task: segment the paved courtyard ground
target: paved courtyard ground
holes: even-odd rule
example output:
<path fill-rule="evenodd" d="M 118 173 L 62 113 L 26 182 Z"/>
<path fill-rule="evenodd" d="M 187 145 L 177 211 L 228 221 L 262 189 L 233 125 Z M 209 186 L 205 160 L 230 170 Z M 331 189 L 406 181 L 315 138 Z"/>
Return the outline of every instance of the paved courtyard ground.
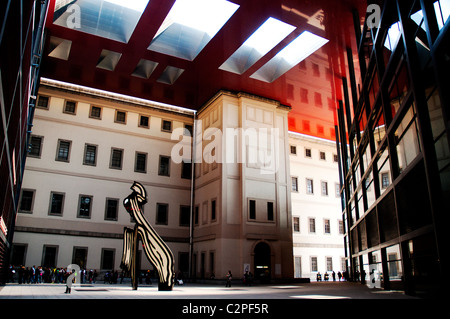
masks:
<path fill-rule="evenodd" d="M 30 299 L 143 299 L 254 299 L 336 299 L 415 299 L 397 291 L 386 291 L 379 289 L 371 289 L 361 284 L 348 282 L 314 282 L 305 284 L 263 285 L 247 286 L 237 285 L 227 288 L 223 286 L 216 285 L 186 284 L 182 286 L 175 286 L 173 291 L 158 291 L 157 285 L 149 286 L 142 285 L 135 291 L 127 284 L 112 284 L 74 285 L 71 294 L 65 294 L 65 284 L 7 284 L 0 288 L 0 298 L 17 299 L 23 298 Z"/>
<path fill-rule="evenodd" d="M 398 291 L 386 291 L 379 289 L 373 289 L 357 283 L 345 282 L 314 282 L 301 284 L 279 284 L 247 286 L 237 285 L 227 288 L 222 285 L 195 284 L 191 283 L 174 287 L 173 291 L 158 291 L 157 285 L 141 286 L 134 291 L 129 284 L 112 284 L 74 285 L 71 294 L 64 294 L 66 288 L 64 284 L 10 284 L 0 287 L 0 308 L 9 309 L 21 314 L 47 318 L 51 315 L 76 316 L 89 314 L 89 318 L 99 315 L 103 318 L 116 318 L 125 314 L 128 317 L 156 315 L 164 319 L 181 318 L 281 318 L 295 315 L 295 317 L 315 313 L 321 317 L 334 316 L 351 311 L 361 311 L 366 314 L 386 316 L 386 309 L 390 309 L 388 318 L 413 317 L 422 312 L 425 307 L 434 313 L 439 310 L 434 304 L 430 305 L 421 300 Z"/>

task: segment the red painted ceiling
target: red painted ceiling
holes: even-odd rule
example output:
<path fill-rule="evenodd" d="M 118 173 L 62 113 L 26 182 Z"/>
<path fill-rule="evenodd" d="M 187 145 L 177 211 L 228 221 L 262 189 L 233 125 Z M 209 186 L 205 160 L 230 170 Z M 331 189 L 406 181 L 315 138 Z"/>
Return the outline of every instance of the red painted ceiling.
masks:
<path fill-rule="evenodd" d="M 151 41 L 173 4 L 175 0 L 150 0 L 128 43 L 123 43 L 52 24 L 55 0 L 51 0 L 46 24 L 47 32 L 45 55 L 42 63 L 41 76 L 72 83 L 194 109 L 198 109 L 220 90 L 241 91 L 276 100 L 292 108 L 289 117 L 289 130 L 297 132 L 334 140 L 335 111 L 338 99 L 342 99 L 342 84 L 341 77 L 345 76 L 347 60 L 345 48 L 350 47 L 355 53 L 356 47 L 351 9 L 357 9 L 362 17 L 366 8 L 366 1 L 350 0 L 339 1 L 335 0 L 230 0 L 241 6 L 193 61 L 189 61 L 151 51 L 147 49 Z M 273 17 L 297 27 L 291 34 L 244 73 L 240 75 L 220 70 L 219 66 L 269 17 Z M 271 83 L 263 82 L 249 77 L 299 34 L 304 30 L 308 30 L 330 40 L 324 47 Z M 67 61 L 48 56 L 50 35 L 72 41 L 71 51 Z M 102 49 L 123 53 L 114 71 L 103 70 L 96 67 Z M 139 78 L 131 75 L 140 59 L 147 59 L 160 63 L 148 79 Z M 160 83 L 156 81 L 163 71 L 169 65 L 184 69 L 183 74 L 171 85 Z M 310 17 L 320 9 L 324 11 L 324 31 L 307 23 L 307 19 L 296 13 L 299 11 Z"/>

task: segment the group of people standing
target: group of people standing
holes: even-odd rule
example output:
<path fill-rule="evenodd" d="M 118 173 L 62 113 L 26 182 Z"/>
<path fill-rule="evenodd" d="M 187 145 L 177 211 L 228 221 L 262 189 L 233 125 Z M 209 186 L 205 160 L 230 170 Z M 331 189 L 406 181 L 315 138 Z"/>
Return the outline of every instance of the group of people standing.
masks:
<path fill-rule="evenodd" d="M 319 271 L 316 276 L 316 279 L 318 282 L 323 280 L 324 281 L 329 281 L 329 275 L 326 271 L 322 279 L 322 275 Z M 338 279 L 339 281 L 344 280 L 348 280 L 347 272 L 345 271 L 344 270 L 341 274 L 340 270 L 337 274 Z M 331 274 L 333 281 L 336 281 L 336 275 L 335 271 L 332 271 L 332 274 Z"/>
<path fill-rule="evenodd" d="M 67 271 L 67 268 L 59 267 L 45 267 L 39 266 L 25 267 L 22 265 L 17 267 L 10 265 L 10 271 L 9 282 L 15 282 L 17 277 L 17 284 L 29 284 L 52 283 L 65 283 L 68 277 L 71 273 Z M 94 284 L 98 275 L 96 270 L 92 270 L 88 271 L 84 269 L 80 269 L 80 279 L 81 283 L 89 282 Z"/>

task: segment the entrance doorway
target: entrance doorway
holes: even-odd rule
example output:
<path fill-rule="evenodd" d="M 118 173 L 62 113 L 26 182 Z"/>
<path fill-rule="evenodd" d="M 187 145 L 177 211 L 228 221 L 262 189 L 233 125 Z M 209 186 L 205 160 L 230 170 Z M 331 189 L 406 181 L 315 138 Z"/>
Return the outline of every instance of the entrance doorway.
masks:
<path fill-rule="evenodd" d="M 261 281 L 261 282 L 266 283 L 270 281 L 271 273 L 271 252 L 270 247 L 267 243 L 261 242 L 255 246 L 254 253 L 254 278 Z"/>

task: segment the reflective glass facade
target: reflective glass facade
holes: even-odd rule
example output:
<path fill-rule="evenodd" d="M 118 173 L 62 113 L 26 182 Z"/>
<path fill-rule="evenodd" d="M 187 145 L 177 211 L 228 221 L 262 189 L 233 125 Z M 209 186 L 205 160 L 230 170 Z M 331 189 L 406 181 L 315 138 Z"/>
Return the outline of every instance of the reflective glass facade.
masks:
<path fill-rule="evenodd" d="M 380 23 L 377 28 L 368 28 L 366 23 L 360 29 L 358 14 L 354 15 L 361 81 L 357 83 L 352 61 L 348 60 L 350 79 L 343 81 L 344 101 L 340 102 L 338 113 L 338 138 L 339 146 L 342 208 L 345 232 L 346 262 L 352 279 L 371 286 L 377 280 L 383 289 L 403 290 L 409 294 L 429 297 L 439 293 L 448 261 L 443 245 L 445 227 L 448 223 L 450 190 L 449 99 L 444 80 L 449 68 L 448 24 L 443 19 L 448 18 L 445 1 L 418 1 L 386 1 L 382 7 Z"/>

